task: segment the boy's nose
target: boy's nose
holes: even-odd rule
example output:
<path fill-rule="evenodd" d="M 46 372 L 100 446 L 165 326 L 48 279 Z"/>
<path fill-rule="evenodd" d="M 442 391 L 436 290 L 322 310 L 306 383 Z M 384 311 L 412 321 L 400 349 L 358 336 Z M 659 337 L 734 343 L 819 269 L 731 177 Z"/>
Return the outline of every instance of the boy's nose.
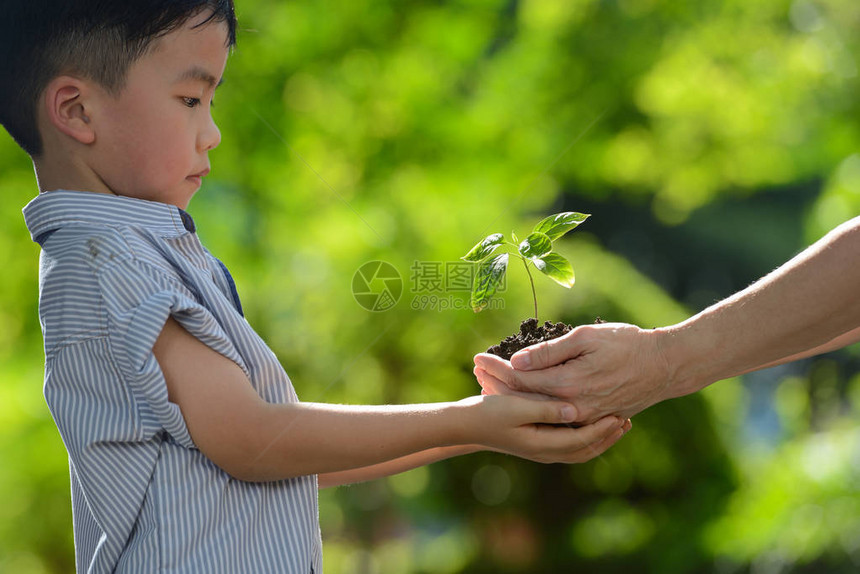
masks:
<path fill-rule="evenodd" d="M 221 134 L 214 120 L 210 117 L 204 129 L 201 133 L 199 139 L 198 144 L 202 151 L 208 151 L 217 147 L 221 141 Z"/>

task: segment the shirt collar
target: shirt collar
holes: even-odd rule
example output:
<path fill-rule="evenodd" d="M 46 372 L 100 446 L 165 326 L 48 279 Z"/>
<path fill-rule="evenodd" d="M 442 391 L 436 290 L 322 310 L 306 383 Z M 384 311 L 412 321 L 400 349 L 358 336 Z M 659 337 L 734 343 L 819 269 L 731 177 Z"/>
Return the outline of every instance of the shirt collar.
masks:
<path fill-rule="evenodd" d="M 33 240 L 41 244 L 40 240 L 55 230 L 68 224 L 85 223 L 114 227 L 129 226 L 148 229 L 161 236 L 176 237 L 197 231 L 190 215 L 176 206 L 128 197 L 89 192 L 58 190 L 42 193 L 34 199 L 24 208 L 23 212 L 26 224 Z"/>

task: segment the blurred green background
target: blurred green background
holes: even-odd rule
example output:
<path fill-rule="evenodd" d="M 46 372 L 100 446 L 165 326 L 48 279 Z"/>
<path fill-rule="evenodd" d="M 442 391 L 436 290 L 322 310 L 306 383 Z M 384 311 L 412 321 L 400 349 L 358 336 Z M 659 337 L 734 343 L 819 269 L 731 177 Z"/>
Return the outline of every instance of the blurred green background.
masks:
<path fill-rule="evenodd" d="M 471 373 L 471 356 L 511 332 L 532 312 L 528 282 L 522 269 L 511 267 L 501 307 L 476 315 L 466 308 L 468 293 L 425 280 L 430 268 L 444 269 L 490 231 L 527 233 L 538 219 L 556 211 L 577 210 L 594 215 L 559 247 L 573 263 L 579 280 L 571 292 L 536 277 L 542 317 L 578 324 L 600 318 L 651 327 L 671 324 L 744 287 L 841 222 L 860 214 L 860 115 L 858 93 L 859 3 L 855 0 L 484 0 L 395 2 L 387 0 L 237 0 L 242 31 L 214 109 L 224 142 L 212 155 L 214 170 L 190 208 L 205 243 L 232 268 L 249 320 L 277 352 L 304 400 L 357 403 L 422 402 L 457 399 L 479 391 Z M 321 514 L 327 573 L 654 572 L 842 573 L 860 569 L 860 352 L 850 349 L 714 385 L 700 394 L 658 405 L 636 417 L 633 431 L 605 456 L 581 466 L 543 466 L 488 453 L 447 461 L 373 483 L 321 492 Z M 28 238 L 20 210 L 37 192 L 30 162 L 4 132 L 0 136 L 0 448 L 0 573 L 62 573 L 74 569 L 66 454 L 41 396 L 43 358 L 37 312 L 38 247 Z M 354 272 L 372 259 L 392 262 L 404 279 L 403 297 L 390 311 L 371 313 L 358 306 L 350 290 Z"/>

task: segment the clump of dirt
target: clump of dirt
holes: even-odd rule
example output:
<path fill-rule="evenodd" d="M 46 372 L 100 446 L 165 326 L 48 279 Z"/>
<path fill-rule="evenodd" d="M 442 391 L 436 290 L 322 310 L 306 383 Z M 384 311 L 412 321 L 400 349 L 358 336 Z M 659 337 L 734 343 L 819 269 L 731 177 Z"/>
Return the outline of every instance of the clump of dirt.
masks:
<path fill-rule="evenodd" d="M 507 337 L 498 344 L 490 347 L 487 352 L 508 360 L 519 350 L 546 340 L 550 340 L 561 336 L 571 331 L 573 327 L 563 322 L 553 323 L 547 320 L 543 325 L 539 325 L 537 318 L 529 318 L 521 322 L 519 333 Z"/>
<path fill-rule="evenodd" d="M 518 351 L 543 341 L 551 340 L 562 336 L 574 329 L 571 325 L 561 322 L 552 323 L 546 320 L 543 325 L 539 325 L 537 318 L 530 318 L 521 322 L 519 333 L 507 337 L 498 344 L 490 347 L 486 352 L 508 360 Z M 605 321 L 597 317 L 594 323 L 604 323 Z"/>

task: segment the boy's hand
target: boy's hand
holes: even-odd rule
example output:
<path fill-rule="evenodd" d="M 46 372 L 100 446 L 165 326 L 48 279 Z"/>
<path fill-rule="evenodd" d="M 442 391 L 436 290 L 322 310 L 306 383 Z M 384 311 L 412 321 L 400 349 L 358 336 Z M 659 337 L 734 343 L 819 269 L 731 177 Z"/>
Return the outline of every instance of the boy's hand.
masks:
<path fill-rule="evenodd" d="M 573 422 L 576 412 L 570 404 L 552 400 L 537 400 L 514 396 L 493 395 L 471 397 L 460 401 L 460 405 L 474 411 L 476 415 L 468 417 L 471 428 L 463 429 L 488 449 L 515 455 L 537 462 L 548 463 L 582 463 L 600 455 L 619 440 L 631 427 L 630 421 L 613 416 L 604 417 L 592 424 L 577 428 L 556 425 Z"/>
<path fill-rule="evenodd" d="M 584 462 L 600 454 L 621 437 L 622 421 L 612 416 L 580 429 L 547 426 L 572 422 L 575 416 L 573 406 L 553 399 L 537 400 L 516 396 L 480 396 L 458 402 L 411 405 L 331 405 L 316 403 L 268 403 L 261 398 L 241 368 L 188 333 L 173 319 L 168 320 L 153 349 L 166 381 L 169 400 L 179 406 L 197 448 L 233 478 L 250 481 L 281 480 L 307 474 L 330 473 L 371 468 L 364 476 L 379 476 L 454 455 L 477 450 L 473 445 L 542 462 Z"/>

